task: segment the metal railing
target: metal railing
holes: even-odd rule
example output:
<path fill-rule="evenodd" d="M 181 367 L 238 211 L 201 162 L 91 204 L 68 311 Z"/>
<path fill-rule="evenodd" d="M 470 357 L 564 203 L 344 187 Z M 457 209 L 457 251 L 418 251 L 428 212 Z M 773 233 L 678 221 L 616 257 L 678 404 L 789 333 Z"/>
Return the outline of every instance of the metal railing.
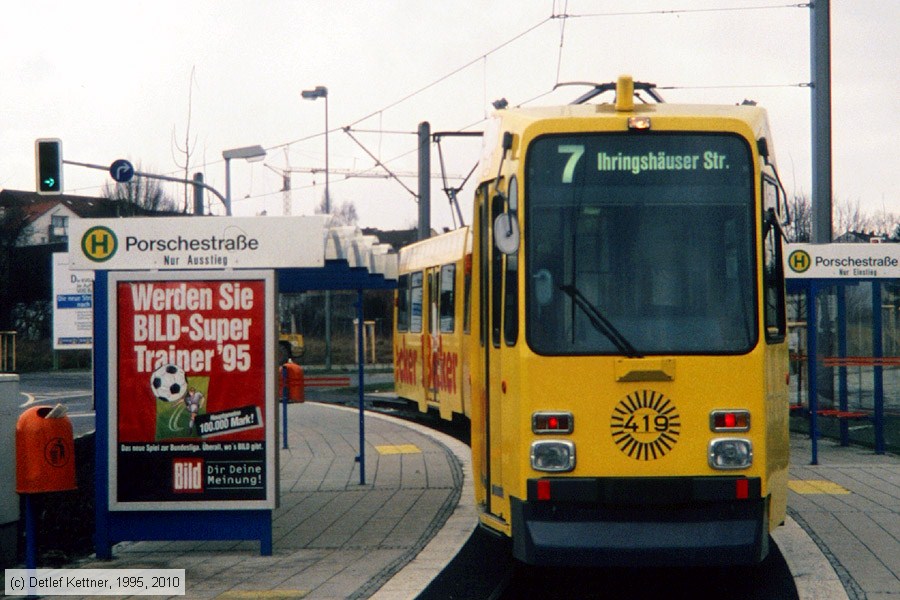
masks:
<path fill-rule="evenodd" d="M 0 373 L 5 372 L 15 372 L 16 368 L 16 338 L 17 332 L 13 331 L 0 331 Z"/>

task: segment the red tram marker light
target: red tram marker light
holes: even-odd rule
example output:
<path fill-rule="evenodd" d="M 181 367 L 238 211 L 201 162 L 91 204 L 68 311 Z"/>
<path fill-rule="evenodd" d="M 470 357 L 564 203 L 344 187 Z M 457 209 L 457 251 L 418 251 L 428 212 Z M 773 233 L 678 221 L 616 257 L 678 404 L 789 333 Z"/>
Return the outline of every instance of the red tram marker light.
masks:
<path fill-rule="evenodd" d="M 546 479 L 538 479 L 537 482 L 537 499 L 540 501 L 547 501 L 551 499 L 551 489 L 550 480 Z"/>
<path fill-rule="evenodd" d="M 749 498 L 749 479 L 737 479 L 735 482 L 735 499 L 745 499 Z"/>
<path fill-rule="evenodd" d="M 710 412 L 710 429 L 714 432 L 737 432 L 748 431 L 750 428 L 750 414 L 748 410 L 736 409 L 721 409 Z"/>
<path fill-rule="evenodd" d="M 574 418 L 571 413 L 563 412 L 537 412 L 532 415 L 532 431 L 537 434 L 546 433 L 552 433 L 556 434 L 563 433 L 572 433 L 574 426 Z"/>

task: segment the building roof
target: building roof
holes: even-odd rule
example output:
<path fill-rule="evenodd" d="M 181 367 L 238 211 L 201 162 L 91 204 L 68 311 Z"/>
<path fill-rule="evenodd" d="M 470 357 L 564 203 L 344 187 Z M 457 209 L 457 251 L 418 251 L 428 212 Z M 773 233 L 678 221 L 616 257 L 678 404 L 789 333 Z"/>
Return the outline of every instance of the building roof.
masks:
<path fill-rule="evenodd" d="M 3 189 L 0 193 L 0 208 L 22 208 L 28 217 L 27 221 L 32 222 L 48 211 L 60 205 L 65 206 L 81 218 L 104 218 L 122 216 L 151 216 L 159 213 L 147 210 L 130 203 L 104 198 L 66 194 L 54 195 L 40 195 L 35 192 L 17 190 Z M 166 216 L 173 216 L 169 212 Z"/>

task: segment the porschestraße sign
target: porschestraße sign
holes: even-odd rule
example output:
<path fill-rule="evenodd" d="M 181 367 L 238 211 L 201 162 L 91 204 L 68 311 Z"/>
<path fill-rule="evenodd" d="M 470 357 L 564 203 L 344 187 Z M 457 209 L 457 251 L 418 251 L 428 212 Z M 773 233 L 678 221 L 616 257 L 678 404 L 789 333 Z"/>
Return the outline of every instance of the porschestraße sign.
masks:
<path fill-rule="evenodd" d="M 858 279 L 881 278 L 900 278 L 900 244 L 889 243 L 877 244 L 855 244 L 833 243 L 831 244 L 784 244 L 785 275 L 788 278 L 819 279 Z"/>
<path fill-rule="evenodd" d="M 323 267 L 325 254 L 325 216 L 299 216 L 293 217 L 159 217 L 112 219 L 84 219 L 71 222 L 69 237 L 70 268 L 76 270 L 120 270 L 143 269 L 168 270 Z"/>

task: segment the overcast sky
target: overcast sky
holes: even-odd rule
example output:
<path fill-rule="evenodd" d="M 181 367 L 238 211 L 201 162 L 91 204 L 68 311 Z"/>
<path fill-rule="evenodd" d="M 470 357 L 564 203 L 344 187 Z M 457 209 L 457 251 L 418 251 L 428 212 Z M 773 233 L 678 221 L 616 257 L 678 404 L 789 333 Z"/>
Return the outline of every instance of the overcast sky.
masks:
<path fill-rule="evenodd" d="M 182 176 L 186 137 L 191 150 L 190 173 L 204 171 L 207 183 L 225 193 L 223 150 L 260 143 L 269 152 L 264 162 L 232 161 L 232 195 L 235 215 L 283 214 L 282 171 L 325 167 L 325 103 L 301 99 L 301 90 L 328 87 L 332 203 L 354 202 L 363 226 L 394 228 L 413 226 L 417 213 L 415 198 L 394 179 L 346 179 L 342 173 L 372 168 L 374 155 L 399 174 L 416 171 L 416 126 L 429 120 L 433 131 L 480 130 L 495 98 L 532 105 L 568 102 L 586 88 L 564 88 L 537 99 L 562 81 L 611 82 L 622 72 L 658 84 L 668 102 L 738 103 L 747 97 L 768 108 L 780 172 L 790 194 L 810 194 L 810 103 L 809 8 L 777 0 L 351 0 L 84 2 L 7 0 L 0 23 L 0 188 L 34 190 L 34 139 L 61 137 L 65 159 L 107 165 L 117 158 L 127 158 L 143 171 Z M 859 204 L 867 211 L 900 212 L 900 162 L 897 157 L 898 119 L 896 82 L 900 81 L 900 0 L 831 0 L 833 113 L 834 197 Z M 311 214 L 323 195 L 325 175 L 296 172 L 292 174 L 292 214 Z M 447 175 L 464 177 L 479 158 L 478 142 L 448 138 L 442 146 Z M 67 165 L 64 178 L 65 192 L 97 196 L 110 177 L 102 171 Z M 432 190 L 433 227 L 454 225 L 439 179 Z M 470 211 L 473 181 L 460 194 L 464 211 Z M 184 190 L 166 185 L 166 191 L 181 202 Z M 433 173 L 441 172 L 437 148 L 432 153 Z M 211 200 L 212 211 L 222 213 L 221 203 Z M 414 191 L 416 179 L 402 179 Z"/>

